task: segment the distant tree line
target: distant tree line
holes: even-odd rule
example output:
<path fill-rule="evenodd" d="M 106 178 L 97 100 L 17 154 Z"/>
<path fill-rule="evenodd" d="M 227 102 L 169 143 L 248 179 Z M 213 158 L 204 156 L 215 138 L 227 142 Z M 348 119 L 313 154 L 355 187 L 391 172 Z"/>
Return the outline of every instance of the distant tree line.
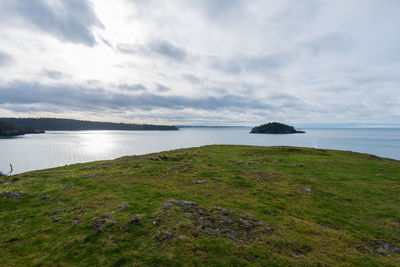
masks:
<path fill-rule="evenodd" d="M 110 122 L 100 122 L 77 120 L 69 119 L 47 118 L 0 118 L 0 119 L 9 124 L 15 125 L 15 126 L 20 128 L 31 127 L 35 129 L 52 130 L 56 131 L 89 130 L 180 130 L 175 126 L 162 125 L 140 124 L 112 123 Z"/>
<path fill-rule="evenodd" d="M 28 134 L 44 133 L 45 132 L 41 129 L 35 127 L 29 126 L 19 126 L 9 122 L 5 120 L 0 120 L 0 136 L 14 136 Z"/>

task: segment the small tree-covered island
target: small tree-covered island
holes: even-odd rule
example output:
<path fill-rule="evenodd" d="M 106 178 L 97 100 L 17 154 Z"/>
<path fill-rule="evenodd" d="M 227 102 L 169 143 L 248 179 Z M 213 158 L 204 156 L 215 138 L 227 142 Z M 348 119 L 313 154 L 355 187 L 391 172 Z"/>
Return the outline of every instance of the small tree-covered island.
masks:
<path fill-rule="evenodd" d="M 271 134 L 285 134 L 300 133 L 304 133 L 306 132 L 297 130 L 292 126 L 291 126 L 276 122 L 271 122 L 269 123 L 254 127 L 250 132 L 251 133 Z"/>

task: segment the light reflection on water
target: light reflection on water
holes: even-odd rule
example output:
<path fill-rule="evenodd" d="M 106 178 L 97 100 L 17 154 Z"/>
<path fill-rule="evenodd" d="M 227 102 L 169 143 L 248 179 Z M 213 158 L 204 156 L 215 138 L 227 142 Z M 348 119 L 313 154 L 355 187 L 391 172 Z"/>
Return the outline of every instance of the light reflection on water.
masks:
<path fill-rule="evenodd" d="M 103 132 L 96 132 L 94 133 L 78 133 L 77 136 L 77 140 L 78 138 L 79 145 L 84 152 L 89 155 L 100 155 L 109 153 L 116 145 L 116 141 L 112 138 L 116 136 L 111 133 Z"/>
<path fill-rule="evenodd" d="M 53 131 L 40 135 L 29 135 L 13 138 L 0 139 L 0 171 L 7 172 L 11 162 L 14 167 L 14 174 L 22 172 L 60 166 L 68 164 L 98 160 L 111 159 L 127 155 L 142 154 L 187 147 L 215 144 L 235 144 L 273 146 L 280 145 L 299 146 L 357 151 L 400 160 L 400 129 L 305 129 L 307 134 L 275 135 L 249 134 L 249 128 L 185 128 L 179 131 L 67 131 L 63 132 Z"/>

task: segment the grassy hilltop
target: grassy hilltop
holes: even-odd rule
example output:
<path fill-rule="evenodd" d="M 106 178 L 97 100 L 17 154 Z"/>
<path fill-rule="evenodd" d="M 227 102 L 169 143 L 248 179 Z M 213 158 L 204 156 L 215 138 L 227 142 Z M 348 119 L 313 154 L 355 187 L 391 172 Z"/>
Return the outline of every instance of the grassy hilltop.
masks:
<path fill-rule="evenodd" d="M 245 265 L 260 266 L 400 266 L 400 162 L 364 154 L 340 151 L 287 147 L 219 146 L 206 146 L 139 156 L 125 157 L 110 161 L 100 161 L 26 173 L 8 177 L 0 177 L 0 244 L 1 266 L 39 265 L 44 266 L 105 266 L 241 266 Z"/>

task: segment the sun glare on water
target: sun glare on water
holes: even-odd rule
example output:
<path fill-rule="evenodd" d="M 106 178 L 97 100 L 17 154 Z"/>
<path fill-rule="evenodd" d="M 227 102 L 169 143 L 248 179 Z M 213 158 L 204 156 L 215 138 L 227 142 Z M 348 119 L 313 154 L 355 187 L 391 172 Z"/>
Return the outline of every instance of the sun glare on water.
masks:
<path fill-rule="evenodd" d="M 112 136 L 108 133 L 101 131 L 97 131 L 88 133 L 83 133 L 79 136 L 81 137 L 81 142 L 80 144 L 82 148 L 86 153 L 91 154 L 106 154 L 111 151 L 115 143 Z"/>

